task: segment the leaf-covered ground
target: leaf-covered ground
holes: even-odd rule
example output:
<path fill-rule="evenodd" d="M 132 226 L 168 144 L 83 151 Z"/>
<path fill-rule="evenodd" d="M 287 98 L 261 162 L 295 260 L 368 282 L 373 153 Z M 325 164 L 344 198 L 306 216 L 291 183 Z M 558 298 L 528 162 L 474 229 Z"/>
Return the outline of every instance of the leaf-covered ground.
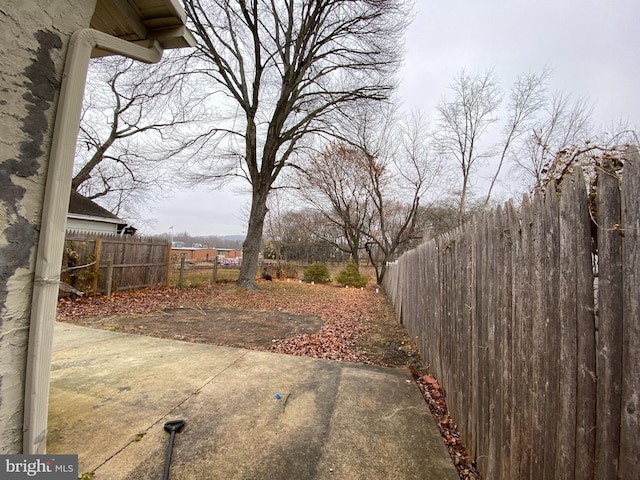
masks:
<path fill-rule="evenodd" d="M 59 301 L 57 317 L 59 321 L 124 332 L 213 344 L 264 350 L 288 354 L 392 367 L 406 367 L 410 368 L 442 434 L 447 447 L 462 479 L 479 478 L 446 407 L 445 393 L 425 368 L 415 345 L 403 327 L 397 323 L 393 310 L 385 295 L 376 291 L 376 287 L 361 289 L 280 281 L 260 283 L 258 291 L 247 291 L 229 283 L 220 283 L 185 289 L 160 287 L 113 295 L 109 298 L 102 296 Z M 230 325 L 234 328 L 221 328 Z"/>

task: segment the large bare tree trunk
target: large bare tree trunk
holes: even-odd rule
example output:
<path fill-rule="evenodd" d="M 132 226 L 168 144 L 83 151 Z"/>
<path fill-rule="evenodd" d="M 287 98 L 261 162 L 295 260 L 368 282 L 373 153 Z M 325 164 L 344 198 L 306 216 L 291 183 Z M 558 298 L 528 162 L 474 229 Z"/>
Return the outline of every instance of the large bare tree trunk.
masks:
<path fill-rule="evenodd" d="M 245 288 L 252 289 L 256 289 L 256 275 L 261 249 L 263 230 L 267 209 L 268 188 L 254 188 L 252 199 L 252 204 L 249 219 L 246 239 L 243 244 L 243 257 L 237 285 Z"/>

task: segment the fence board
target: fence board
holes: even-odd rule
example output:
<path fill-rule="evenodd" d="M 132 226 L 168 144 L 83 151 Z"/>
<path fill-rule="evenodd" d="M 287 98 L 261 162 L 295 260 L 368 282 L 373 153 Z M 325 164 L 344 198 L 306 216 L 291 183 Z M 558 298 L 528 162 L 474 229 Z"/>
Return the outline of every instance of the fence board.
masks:
<path fill-rule="evenodd" d="M 594 296 L 593 275 L 591 255 L 592 250 L 590 228 L 590 217 L 588 203 L 580 200 L 587 198 L 586 188 L 581 171 L 578 169 L 574 176 L 575 198 L 574 202 L 576 225 L 574 233 L 577 251 L 576 250 L 574 279 L 576 286 L 576 326 L 578 334 L 577 385 L 577 425 L 578 429 L 576 437 L 576 479 L 593 479 L 595 451 L 596 403 L 596 386 Z"/>
<path fill-rule="evenodd" d="M 511 241 L 511 284 L 509 291 L 511 298 L 511 310 L 510 317 L 514 319 L 511 331 L 511 368 L 512 374 L 510 395 L 505 399 L 508 403 L 511 421 L 509 433 L 509 442 L 510 448 L 509 457 L 502 460 L 509 466 L 504 468 L 510 472 L 509 476 L 503 478 L 517 478 L 519 469 L 518 464 L 518 456 L 523 447 L 523 439 L 519 436 L 523 415 L 518 403 L 523 394 L 520 382 L 521 364 L 520 359 L 521 345 L 522 341 L 520 315 L 523 311 L 517 295 L 520 280 L 519 273 L 521 258 L 522 241 L 521 232 L 521 221 L 514 205 L 510 202 L 507 206 L 507 217 L 509 221 L 509 234 Z"/>
<path fill-rule="evenodd" d="M 623 288 L 622 275 L 622 255 L 621 218 L 620 213 L 621 203 L 618 178 L 609 165 L 604 167 L 599 176 L 596 208 L 598 229 L 597 243 L 598 257 L 598 280 L 597 284 L 598 304 L 597 374 L 598 382 L 597 394 L 596 463 L 596 477 L 603 480 L 613 480 L 617 478 L 620 432 L 620 398 L 617 392 L 621 392 L 622 350 L 622 292 Z"/>
<path fill-rule="evenodd" d="M 511 466 L 512 478 L 521 478 L 521 472 L 520 457 L 523 451 L 528 450 L 526 439 L 522 433 L 524 422 L 524 413 L 522 406 L 525 392 L 522 386 L 523 371 L 522 362 L 523 342 L 527 341 L 524 332 L 524 323 L 520 321 L 524 312 L 522 297 L 518 295 L 522 290 L 521 282 L 523 281 L 520 270 L 523 261 L 522 254 L 522 222 L 519 214 L 513 207 L 508 205 L 510 221 L 510 232 L 513 244 L 512 281 L 512 317 L 517 320 L 514 324 L 512 331 L 512 368 L 513 372 L 511 402 L 512 420 L 510 436 L 511 440 L 511 456 L 509 462 Z"/>
<path fill-rule="evenodd" d="M 638 367 L 640 352 L 640 206 L 640 158 L 637 147 L 632 147 L 627 153 L 624 174 L 622 180 L 622 227 L 624 234 L 622 242 L 623 282 L 623 331 L 622 410 L 620 464 L 619 478 L 634 478 L 637 473 L 640 456 L 640 371 Z"/>
<path fill-rule="evenodd" d="M 447 315 L 451 308 L 450 301 L 451 281 L 444 280 L 450 278 L 451 269 L 449 265 L 450 261 L 450 253 L 451 247 L 449 244 L 449 234 L 443 238 L 443 244 L 441 244 L 441 254 L 438 259 L 440 263 L 440 270 L 442 277 L 441 285 L 443 286 L 444 290 L 442 294 L 443 302 L 441 313 L 440 326 L 442 333 L 441 339 L 443 352 L 440 359 L 437 364 L 439 369 L 439 376 L 443 384 L 449 384 L 450 356 L 450 344 L 451 340 L 450 335 L 450 326 L 451 320 Z"/>
<path fill-rule="evenodd" d="M 531 400 L 531 450 L 532 454 L 530 478 L 534 480 L 533 474 L 538 479 L 542 480 L 544 473 L 544 444 L 546 440 L 543 433 L 544 423 L 544 385 L 546 381 L 546 373 L 544 369 L 545 343 L 545 334 L 544 287 L 543 277 L 547 266 L 545 259 L 545 234 L 544 215 L 534 214 L 531 219 L 530 256 L 530 279 L 529 292 L 531 327 L 531 344 L 532 348 L 530 390 L 529 396 Z M 534 196 L 532 203 L 532 212 L 542 213 L 545 208 L 541 192 Z"/>
<path fill-rule="evenodd" d="M 480 451 L 479 445 L 485 445 L 488 441 L 488 432 L 490 420 L 489 415 L 490 404 L 488 392 L 489 370 L 490 366 L 488 360 L 489 341 L 487 312 L 489 307 L 491 293 L 489 289 L 490 281 L 487 277 L 488 251 L 486 247 L 487 239 L 488 219 L 484 215 L 477 218 L 474 227 L 472 244 L 476 253 L 475 263 L 476 267 L 476 300 L 473 330 L 473 337 L 477 339 L 477 343 L 472 350 L 476 361 L 473 367 L 478 383 L 477 396 L 474 400 L 474 409 L 477 413 L 475 432 L 477 439 L 475 449 L 476 453 Z M 487 471 L 489 463 L 488 455 L 478 455 L 478 466 L 481 471 Z M 480 285 L 487 287 L 485 291 L 477 292 Z"/>
<path fill-rule="evenodd" d="M 504 252 L 504 262 L 498 279 L 501 298 L 501 305 L 498 313 L 499 321 L 502 325 L 502 401 L 502 423 L 499 455 L 500 459 L 500 468 L 496 478 L 512 478 L 510 458 L 511 454 L 511 426 L 513 415 L 513 398 L 512 393 L 513 363 L 512 336 L 513 320 L 512 311 L 513 257 L 513 240 L 510 226 L 513 218 L 517 223 L 517 218 L 513 217 L 514 208 L 512 204 L 508 202 L 503 212 L 500 228 L 500 235 L 501 241 L 498 247 Z"/>
<path fill-rule="evenodd" d="M 496 478 L 498 474 L 500 461 L 498 454 L 502 442 L 501 433 L 503 416 L 502 411 L 502 364 L 501 357 L 502 353 L 501 336 L 501 326 L 498 320 L 499 304 L 499 283 L 497 279 L 501 272 L 504 252 L 495 247 L 499 244 L 499 236 L 498 231 L 501 213 L 501 209 L 498 209 L 487 217 L 485 225 L 486 238 L 485 247 L 485 276 L 488 280 L 490 285 L 488 290 L 485 321 L 487 332 L 487 348 L 485 353 L 486 367 L 488 374 L 488 379 L 486 389 L 486 395 L 488 403 L 488 423 L 486 430 L 488 438 L 484 439 L 489 445 L 488 455 L 487 478 Z"/>
<path fill-rule="evenodd" d="M 574 236 L 575 224 L 575 207 L 576 191 L 573 187 L 576 179 L 570 179 L 563 183 L 559 211 L 560 220 L 559 231 L 561 244 L 560 255 L 561 272 L 559 293 L 560 297 L 560 333 L 561 343 L 559 363 L 559 380 L 560 384 L 559 395 L 559 418 L 556 443 L 557 447 L 556 470 L 559 480 L 575 478 L 576 442 L 577 420 L 576 416 L 577 364 L 577 326 L 575 318 L 577 306 L 576 301 L 575 269 L 571 267 L 577 253 L 577 248 Z"/>
<path fill-rule="evenodd" d="M 458 341 L 461 352 L 461 369 L 459 383 L 466 385 L 464 393 L 459 394 L 458 411 L 463 412 L 470 412 L 476 410 L 476 391 L 469 386 L 477 381 L 477 367 L 476 356 L 472 346 L 474 337 L 474 327 L 476 323 L 477 313 L 471 306 L 475 304 L 475 294 L 476 272 L 474 260 L 475 251 L 471 239 L 467 238 L 460 246 L 460 254 L 458 262 L 461 274 L 459 285 L 462 298 L 461 303 L 462 309 L 460 337 Z M 460 423 L 462 435 L 473 430 L 472 424 L 473 416 L 461 414 L 466 418 Z M 471 438 L 475 438 L 472 433 Z"/>
<path fill-rule="evenodd" d="M 558 312 L 559 308 L 559 298 L 557 292 L 559 281 L 560 268 L 558 199 L 555 189 L 551 188 L 546 191 L 544 206 L 543 231 L 545 235 L 545 243 L 544 252 L 545 266 L 543 270 L 545 278 L 541 289 L 543 293 L 544 303 L 545 337 L 543 357 L 544 384 L 543 399 L 543 418 L 544 424 L 542 435 L 544 439 L 544 469 L 542 473 L 543 479 L 556 480 L 556 450 L 555 441 L 557 437 L 558 411 L 556 407 L 559 392 L 558 373 L 558 368 L 560 345 Z"/>
<path fill-rule="evenodd" d="M 519 478 L 529 478 L 533 471 L 533 454 L 532 450 L 534 429 L 534 396 L 536 392 L 533 388 L 532 362 L 533 350 L 532 336 L 533 332 L 533 317 L 530 313 L 534 308 L 532 301 L 532 266 L 535 259 L 532 249 L 532 235 L 533 213 L 529 198 L 525 197 L 521 206 L 521 262 L 520 271 L 521 279 L 519 291 L 516 293 L 520 301 L 521 310 L 518 321 L 521 325 L 521 331 L 519 356 L 520 386 L 522 392 L 520 408 L 523 414 L 521 429 L 519 433 L 524 441 L 526 446 L 519 451 L 520 458 L 519 469 Z"/>

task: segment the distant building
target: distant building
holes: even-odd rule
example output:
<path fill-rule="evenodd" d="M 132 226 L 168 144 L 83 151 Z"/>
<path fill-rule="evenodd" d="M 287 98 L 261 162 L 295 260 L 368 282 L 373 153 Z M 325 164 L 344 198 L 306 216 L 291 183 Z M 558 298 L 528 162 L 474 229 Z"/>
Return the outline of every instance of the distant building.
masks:
<path fill-rule="evenodd" d="M 94 233 L 119 234 L 126 234 L 133 235 L 137 230 L 133 227 L 129 226 L 127 222 L 121 219 L 96 203 L 73 190 L 71 190 L 70 200 L 67 218 L 67 231 L 77 231 Z"/>
<path fill-rule="evenodd" d="M 185 254 L 185 260 L 192 262 L 213 262 L 215 258 L 219 264 L 231 264 L 235 265 L 239 264 L 242 257 L 242 251 L 233 249 L 213 248 L 184 247 L 184 242 L 173 242 L 172 247 L 172 262 L 180 262 L 182 254 Z M 175 244 L 183 244 L 179 246 Z"/>

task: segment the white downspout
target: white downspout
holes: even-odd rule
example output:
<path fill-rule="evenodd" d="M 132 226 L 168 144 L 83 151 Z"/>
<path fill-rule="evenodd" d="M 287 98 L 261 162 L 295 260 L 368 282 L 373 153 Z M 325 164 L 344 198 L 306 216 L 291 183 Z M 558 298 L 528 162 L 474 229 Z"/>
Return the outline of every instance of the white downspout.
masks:
<path fill-rule="evenodd" d="M 49 386 L 55 316 L 62 258 L 75 152 L 85 85 L 90 57 L 94 48 L 122 55 L 147 63 L 157 63 L 162 58 L 163 50 L 157 40 L 149 49 L 92 29 L 83 29 L 75 32 L 70 39 L 62 81 L 47 172 L 40 233 L 37 251 L 32 299 L 26 371 L 24 403 L 23 454 L 45 454 L 46 445 Z"/>

